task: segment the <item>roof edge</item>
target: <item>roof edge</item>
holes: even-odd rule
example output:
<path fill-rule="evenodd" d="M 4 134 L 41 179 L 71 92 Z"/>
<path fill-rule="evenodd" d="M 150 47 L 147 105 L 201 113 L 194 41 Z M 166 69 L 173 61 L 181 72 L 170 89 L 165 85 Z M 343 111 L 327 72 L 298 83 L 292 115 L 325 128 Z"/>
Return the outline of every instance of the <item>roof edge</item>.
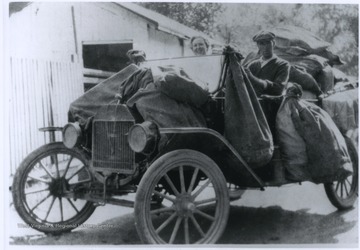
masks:
<path fill-rule="evenodd" d="M 159 27 L 159 23 L 156 21 L 146 16 L 139 13 L 124 5 L 120 2 L 111 2 L 114 3 L 116 5 L 126 9 L 127 10 L 139 16 L 140 16 L 145 19 L 156 25 L 157 29 Z"/>

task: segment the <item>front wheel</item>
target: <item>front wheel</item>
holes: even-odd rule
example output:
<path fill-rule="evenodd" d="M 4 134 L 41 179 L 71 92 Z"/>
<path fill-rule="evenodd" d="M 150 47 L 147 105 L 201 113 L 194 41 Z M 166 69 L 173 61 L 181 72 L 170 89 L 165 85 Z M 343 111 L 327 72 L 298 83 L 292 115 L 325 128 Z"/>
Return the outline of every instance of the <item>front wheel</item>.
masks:
<path fill-rule="evenodd" d="M 95 210 L 95 206 L 90 202 L 73 199 L 74 189 L 86 186 L 91 182 L 92 178 L 88 168 L 88 161 L 85 155 L 77 149 L 71 150 L 65 147 L 62 143 L 58 142 L 45 145 L 34 151 L 22 161 L 14 177 L 12 189 L 13 193 L 14 206 L 18 213 L 25 223 L 41 232 L 48 233 L 57 234 L 70 231 L 75 228 L 88 219 Z"/>
<path fill-rule="evenodd" d="M 348 170 L 353 174 L 342 180 L 331 183 L 325 183 L 324 185 L 326 193 L 330 201 L 334 206 L 340 210 L 351 208 L 354 204 L 358 196 L 358 155 L 356 147 L 352 141 L 348 138 L 345 138 L 349 154 L 351 159 L 351 163 Z"/>
<path fill-rule="evenodd" d="M 162 156 L 153 163 L 142 178 L 137 191 L 135 203 L 135 222 L 138 233 L 141 239 L 145 243 L 156 244 L 211 244 L 216 242 L 222 234 L 226 226 L 229 213 L 229 194 L 225 178 L 223 174 L 215 162 L 205 155 L 199 152 L 191 150 L 176 150 Z M 162 197 L 162 203 L 154 203 L 154 197 Z"/>

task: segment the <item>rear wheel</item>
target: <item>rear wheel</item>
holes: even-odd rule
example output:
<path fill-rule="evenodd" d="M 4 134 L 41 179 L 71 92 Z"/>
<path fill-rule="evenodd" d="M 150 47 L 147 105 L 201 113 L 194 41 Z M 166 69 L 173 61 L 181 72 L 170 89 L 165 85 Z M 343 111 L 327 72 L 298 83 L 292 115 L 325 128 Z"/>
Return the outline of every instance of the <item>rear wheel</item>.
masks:
<path fill-rule="evenodd" d="M 331 183 L 325 183 L 324 185 L 326 193 L 331 203 L 340 210 L 351 208 L 354 204 L 357 199 L 358 195 L 358 155 L 356 147 L 352 141 L 348 138 L 345 138 L 349 154 L 351 159 L 351 163 L 348 167 L 347 170 L 351 171 L 353 174 L 344 179 Z"/>
<path fill-rule="evenodd" d="M 67 148 L 61 143 L 52 143 L 43 146 L 33 152 L 23 160 L 14 177 L 12 189 L 13 195 L 14 205 L 18 213 L 25 223 L 41 232 L 56 234 L 70 231 L 78 226 L 87 220 L 95 210 L 95 206 L 90 202 L 79 200 L 72 198 L 74 188 L 87 185 L 91 182 L 92 178 L 88 168 L 88 160 L 81 152 L 75 149 L 71 150 Z"/>
<path fill-rule="evenodd" d="M 226 226 L 229 213 L 229 194 L 224 176 L 214 161 L 205 155 L 199 152 L 191 150 L 178 150 L 165 154 L 153 163 L 142 178 L 137 191 L 135 203 L 135 220 L 137 231 L 143 243 L 158 244 L 206 244 L 215 243 L 221 236 Z M 154 196 L 163 198 L 161 203 L 154 203 Z"/>

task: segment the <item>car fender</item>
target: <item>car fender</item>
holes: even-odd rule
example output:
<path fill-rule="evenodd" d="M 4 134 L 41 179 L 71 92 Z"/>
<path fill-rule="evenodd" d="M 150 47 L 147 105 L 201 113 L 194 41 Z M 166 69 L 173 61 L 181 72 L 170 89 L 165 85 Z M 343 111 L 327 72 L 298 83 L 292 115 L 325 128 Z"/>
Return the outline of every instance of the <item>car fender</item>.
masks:
<path fill-rule="evenodd" d="M 191 149 L 199 151 L 205 154 L 215 161 L 223 172 L 227 180 L 232 183 L 243 186 L 256 187 L 263 189 L 265 185 L 263 181 L 259 178 L 252 168 L 247 164 L 243 158 L 229 142 L 229 141 L 216 131 L 208 128 L 194 127 L 187 127 L 185 128 L 159 128 L 160 135 L 169 137 L 169 141 L 162 148 L 159 153 L 157 158 L 164 154 L 177 149 Z"/>

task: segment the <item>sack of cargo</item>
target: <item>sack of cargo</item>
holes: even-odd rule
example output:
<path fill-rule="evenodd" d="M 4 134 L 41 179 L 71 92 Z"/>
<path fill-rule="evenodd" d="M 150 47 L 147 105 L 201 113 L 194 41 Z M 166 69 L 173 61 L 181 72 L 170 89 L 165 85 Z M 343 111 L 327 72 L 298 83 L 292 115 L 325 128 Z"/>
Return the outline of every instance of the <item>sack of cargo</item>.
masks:
<path fill-rule="evenodd" d="M 316 79 L 317 76 L 327 64 L 326 59 L 316 55 L 298 56 L 290 54 L 285 51 L 278 48 L 276 48 L 275 50 L 274 48 L 274 53 L 279 57 L 287 61 L 293 66 L 297 66 L 301 68 L 306 69 L 304 70 L 317 80 Z"/>
<path fill-rule="evenodd" d="M 322 70 L 319 72 L 315 78 L 319 85 L 322 91 L 325 93 L 328 91 L 333 89 L 334 87 L 334 80 L 335 80 L 333 72 L 331 67 L 329 66 L 331 65 L 326 65 L 328 66 L 324 66 Z"/>
<path fill-rule="evenodd" d="M 277 27 L 273 29 L 273 33 L 276 35 L 275 39 L 275 43 L 278 49 L 285 51 L 290 54 L 297 56 L 304 56 L 314 54 L 326 59 L 327 63 L 331 66 L 344 64 L 340 57 L 328 50 L 330 43 L 322 40 L 306 30 L 302 29 L 298 27 L 292 27 L 288 26 L 286 27 Z"/>
<path fill-rule="evenodd" d="M 293 116 L 295 126 L 306 143 L 308 159 L 308 164 L 307 168 L 311 175 L 313 181 L 317 183 L 328 182 L 332 182 L 340 179 L 347 175 L 345 168 L 346 164 L 350 164 L 350 159 L 345 141 L 342 135 L 328 114 L 322 109 L 311 103 L 302 100 L 295 103 L 299 116 Z"/>
<path fill-rule="evenodd" d="M 275 42 L 277 46 L 283 48 L 298 47 L 308 51 L 309 54 L 313 54 L 319 51 L 324 50 L 331 45 L 328 42 L 324 41 L 316 36 L 310 32 L 302 28 L 293 26 L 284 26 L 282 27 L 277 27 L 271 30 L 276 36 L 275 38 Z"/>
<path fill-rule="evenodd" d="M 329 115 L 324 110 L 313 104 L 300 99 L 299 100 L 299 95 L 301 95 L 301 87 L 295 85 L 287 90 L 287 97 L 284 102 L 288 103 L 291 115 L 291 119 L 296 131 L 300 136 L 304 142 L 306 147 L 307 163 L 305 168 L 303 168 L 305 174 L 310 174 L 311 180 L 316 183 L 332 182 L 343 178 L 349 174 L 345 168 L 346 164 L 350 164 L 350 159 L 345 141 L 342 135 Z M 289 146 L 290 139 L 284 140 L 284 135 L 281 143 L 286 143 L 285 147 Z M 292 93 L 299 93 L 297 95 Z"/>
<path fill-rule="evenodd" d="M 154 72 L 154 68 L 152 68 L 155 87 L 161 92 L 171 98 L 180 102 L 189 104 L 195 107 L 199 108 L 209 100 L 209 93 L 196 84 L 193 80 L 190 79 L 187 75 L 182 69 L 178 69 L 174 67 L 168 66 L 170 67 L 158 67 L 160 72 Z"/>
<path fill-rule="evenodd" d="M 179 102 L 167 96 L 157 89 L 153 83 L 149 83 L 146 88 L 140 90 L 131 98 L 126 103 L 129 108 L 138 112 L 144 120 L 155 122 L 160 128 L 185 127 L 206 127 L 206 121 L 201 111 L 186 103 Z"/>
<path fill-rule="evenodd" d="M 98 111 L 102 107 L 116 101 L 116 95 L 118 94 L 124 97 L 128 97 L 134 94 L 140 87 L 144 87 L 148 82 L 152 81 L 151 72 L 145 69 L 139 69 L 136 65 L 132 64 L 92 88 L 70 104 L 68 115 L 69 122 L 78 121 L 81 125 L 85 125 L 89 119 L 95 115 Z"/>
<path fill-rule="evenodd" d="M 331 66 L 333 67 L 335 65 L 343 65 L 344 63 L 339 56 L 334 54 L 330 51 L 327 49 L 323 49 L 325 50 L 320 50 L 313 53 L 319 56 L 327 59 L 327 63 Z"/>
<path fill-rule="evenodd" d="M 254 89 L 244 73 L 244 71 L 240 64 L 240 61 L 233 52 L 229 57 L 229 72 L 227 75 L 226 80 L 224 121 L 225 127 L 225 137 L 251 167 L 255 168 L 264 166 L 271 160 L 274 148 L 272 135 L 268 124 L 264 114 L 258 101 Z"/>
<path fill-rule="evenodd" d="M 316 95 L 320 95 L 321 91 L 315 79 L 309 74 L 304 69 L 297 66 L 291 66 L 290 71 L 289 78 L 289 82 L 294 82 L 300 85 L 303 89 L 303 90 L 307 90 L 314 93 Z"/>
<path fill-rule="evenodd" d="M 297 99 L 292 97 L 286 97 L 283 101 L 278 111 L 276 118 L 276 128 L 278 139 L 279 147 L 280 145 L 282 163 L 286 170 L 288 175 L 297 180 L 306 180 L 310 179 L 310 175 L 307 171 L 306 167 L 308 162 L 308 159 L 306 151 L 306 146 L 305 142 L 301 136 L 300 136 L 295 127 L 292 118 L 292 107 L 294 106 L 293 102 L 297 102 Z"/>

